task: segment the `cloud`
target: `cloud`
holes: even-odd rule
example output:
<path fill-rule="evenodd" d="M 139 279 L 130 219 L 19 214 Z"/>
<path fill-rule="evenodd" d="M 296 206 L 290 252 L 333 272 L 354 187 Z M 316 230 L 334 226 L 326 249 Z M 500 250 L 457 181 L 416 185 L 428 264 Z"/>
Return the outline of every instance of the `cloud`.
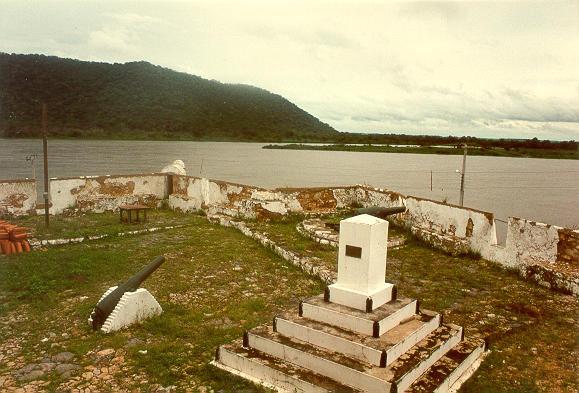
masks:
<path fill-rule="evenodd" d="M 149 16 L 129 12 L 120 14 L 105 14 L 105 21 L 99 29 L 89 33 L 87 43 L 89 47 L 96 51 L 103 51 L 114 54 L 117 53 L 126 56 L 132 56 L 140 53 L 146 37 L 165 27 L 166 23 L 161 19 Z"/>
<path fill-rule="evenodd" d="M 103 27 L 102 29 L 90 33 L 88 41 L 89 45 L 98 49 L 110 50 L 120 52 L 132 52 L 135 50 L 135 46 L 131 43 L 134 39 L 129 31 L 125 28 L 111 27 Z"/>
<path fill-rule="evenodd" d="M 575 0 L 555 2 L 382 2 L 345 0 L 337 2 L 319 1 L 266 2 L 255 0 L 243 2 L 111 2 L 95 3 L 64 0 L 60 2 L 6 2 L 0 14 L 0 51 L 51 54 L 90 60 L 117 62 L 142 60 L 224 82 L 251 84 L 284 96 L 308 112 L 342 131 L 476 134 L 480 136 L 529 136 L 579 139 L 579 26 L 576 22 L 579 6 Z"/>
<path fill-rule="evenodd" d="M 437 1 L 411 1 L 413 2 L 401 3 L 399 14 L 410 19 L 421 18 L 431 19 L 432 18 L 440 18 L 451 21 L 461 17 L 461 6 L 458 2 L 444 1 L 445 2 Z"/>

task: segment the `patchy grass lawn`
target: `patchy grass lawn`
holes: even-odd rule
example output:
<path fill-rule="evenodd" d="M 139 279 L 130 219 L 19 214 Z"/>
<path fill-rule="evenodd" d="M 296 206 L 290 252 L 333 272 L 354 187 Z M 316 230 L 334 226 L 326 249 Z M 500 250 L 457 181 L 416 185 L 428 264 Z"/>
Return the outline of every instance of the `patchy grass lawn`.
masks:
<path fill-rule="evenodd" d="M 479 336 L 487 339 L 490 344 L 491 352 L 475 375 L 462 388 L 462 392 L 577 392 L 579 388 L 579 302 L 576 297 L 557 293 L 523 280 L 516 274 L 488 261 L 466 257 L 452 257 L 426 246 L 407 233 L 407 244 L 399 249 L 389 250 L 386 280 L 398 285 L 400 295 L 419 299 L 422 308 L 442 312 L 446 321 L 464 326 L 467 336 Z M 327 266 L 337 269 L 337 249 L 318 244 L 300 235 L 295 228 L 301 217 L 294 217 L 280 222 L 252 223 L 253 229 L 265 233 L 273 240 L 284 247 L 301 255 L 316 256 Z M 391 233 L 401 232 L 391 226 Z"/>
<path fill-rule="evenodd" d="M 86 213 L 73 216 L 51 216 L 49 228 L 45 227 L 44 216 L 31 216 L 13 219 L 8 220 L 12 223 L 29 228 L 30 228 L 32 236 L 40 240 L 82 237 L 104 234 L 111 235 L 123 232 L 149 228 L 180 225 L 187 225 L 192 223 L 193 215 L 189 214 L 179 213 L 166 209 L 150 209 L 147 215 L 147 222 L 131 223 L 132 224 L 120 223 L 120 218 L 118 214 L 108 213 Z"/>
<path fill-rule="evenodd" d="M 31 390 L 65 391 L 88 388 L 92 391 L 131 390 L 155 391 L 158 387 L 176 385 L 179 391 L 234 391 L 255 392 L 263 389 L 207 365 L 219 345 L 240 337 L 245 329 L 270 321 L 274 315 L 284 311 L 295 311 L 300 298 L 321 293 L 324 286 L 235 230 L 210 224 L 203 217 L 158 210 L 145 225 L 120 225 L 115 214 L 88 215 L 53 219 L 50 231 L 43 233 L 41 217 L 18 221 L 38 228 L 36 233 L 48 237 L 74 237 L 87 234 L 114 233 L 150 225 L 188 225 L 182 228 L 126 237 L 115 237 L 79 244 L 38 250 L 31 253 L 0 258 L 0 392 L 26 386 Z M 427 247 L 409 237 L 408 245 L 389 252 L 386 280 L 397 284 L 401 295 L 420 299 L 421 307 L 444 313 L 445 320 L 465 326 L 467 336 L 480 336 L 489 339 L 492 351 L 475 375 L 462 388 L 463 392 L 576 392 L 579 367 L 579 305 L 577 298 L 556 293 L 522 280 L 516 274 L 479 259 L 451 257 Z M 124 280 L 159 254 L 164 254 L 168 260 L 144 285 L 158 299 L 164 310 L 163 315 L 123 331 L 108 335 L 92 332 L 86 320 L 98 299 L 107 288 Z M 284 221 L 267 223 L 255 222 L 248 224 L 286 248 L 302 255 L 313 256 L 336 269 L 337 249 L 316 243 L 300 235 L 294 228 L 301 217 L 292 217 Z"/>
<path fill-rule="evenodd" d="M 199 216 L 187 215 L 189 227 L 120 238 L 116 237 L 81 244 L 49 248 L 43 251 L 0 258 L 0 391 L 9 391 L 17 386 L 40 390 L 57 391 L 88 388 L 92 391 L 101 391 L 141 389 L 154 391 L 160 386 L 176 385 L 179 390 L 262 391 L 258 387 L 207 365 L 219 345 L 240 337 L 245 329 L 270 321 L 276 313 L 297 309 L 298 299 L 324 291 L 320 281 L 307 276 L 272 253 L 233 229 L 216 226 Z M 86 320 L 103 291 L 124 280 L 156 256 L 165 254 L 167 261 L 143 284 L 162 305 L 165 313 L 138 326 L 109 335 L 93 332 Z M 98 216 L 84 216 L 80 219 L 90 219 L 95 229 L 109 230 L 107 223 L 114 223 L 116 215 L 103 214 Z M 163 212 L 168 224 L 183 221 L 181 215 Z M 62 234 L 70 230 L 63 224 Z"/>

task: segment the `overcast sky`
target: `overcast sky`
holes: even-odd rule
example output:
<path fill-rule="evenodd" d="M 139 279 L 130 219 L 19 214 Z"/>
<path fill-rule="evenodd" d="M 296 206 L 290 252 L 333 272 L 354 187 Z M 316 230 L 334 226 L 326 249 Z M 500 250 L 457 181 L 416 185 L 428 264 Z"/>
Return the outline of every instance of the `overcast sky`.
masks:
<path fill-rule="evenodd" d="M 94 61 L 119 62 L 141 60 L 223 82 L 252 84 L 282 95 L 340 131 L 470 135 L 486 137 L 537 137 L 541 139 L 579 139 L 579 0 L 534 2 L 520 1 L 465 2 L 309 1 L 154 2 L 0 1 L 0 51 L 12 53 L 39 53 Z"/>

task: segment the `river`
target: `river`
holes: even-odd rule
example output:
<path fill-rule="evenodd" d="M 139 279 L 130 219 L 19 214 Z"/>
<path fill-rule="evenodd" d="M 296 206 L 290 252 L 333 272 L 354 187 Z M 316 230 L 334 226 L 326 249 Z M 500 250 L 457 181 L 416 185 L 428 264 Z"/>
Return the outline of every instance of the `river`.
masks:
<path fill-rule="evenodd" d="M 278 150 L 262 149 L 263 143 L 144 141 L 71 140 L 49 140 L 49 177 L 156 172 L 175 159 L 181 159 L 186 163 L 187 174 L 265 187 L 298 187 L 366 184 L 404 193 L 458 204 L 461 175 L 455 172 L 462 167 L 462 156 L 349 152 Z M 468 156 L 467 160 L 464 202 L 465 206 L 492 212 L 500 219 L 515 216 L 568 227 L 579 227 L 578 191 L 579 187 L 579 161 L 543 159 Z M 32 177 L 33 168 L 25 159 L 27 155 L 36 154 L 35 169 L 40 182 L 42 177 L 42 141 L 29 139 L 0 139 L 0 179 Z"/>

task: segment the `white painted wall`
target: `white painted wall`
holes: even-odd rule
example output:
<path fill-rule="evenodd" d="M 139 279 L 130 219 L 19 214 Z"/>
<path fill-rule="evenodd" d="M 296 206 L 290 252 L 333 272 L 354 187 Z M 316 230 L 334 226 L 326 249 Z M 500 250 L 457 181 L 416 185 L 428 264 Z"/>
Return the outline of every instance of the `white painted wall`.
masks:
<path fill-rule="evenodd" d="M 12 216 L 18 216 L 30 214 L 35 209 L 37 194 L 35 179 L 17 179 L 15 180 L 0 180 L 0 214 Z"/>
<path fill-rule="evenodd" d="M 167 177 L 159 174 L 146 174 L 142 175 L 106 176 L 93 176 L 70 178 L 50 178 L 50 198 L 52 205 L 51 214 L 60 214 L 69 209 L 84 211 L 100 212 L 117 210 L 120 204 L 139 202 L 149 204 L 157 205 L 165 198 Z"/>

